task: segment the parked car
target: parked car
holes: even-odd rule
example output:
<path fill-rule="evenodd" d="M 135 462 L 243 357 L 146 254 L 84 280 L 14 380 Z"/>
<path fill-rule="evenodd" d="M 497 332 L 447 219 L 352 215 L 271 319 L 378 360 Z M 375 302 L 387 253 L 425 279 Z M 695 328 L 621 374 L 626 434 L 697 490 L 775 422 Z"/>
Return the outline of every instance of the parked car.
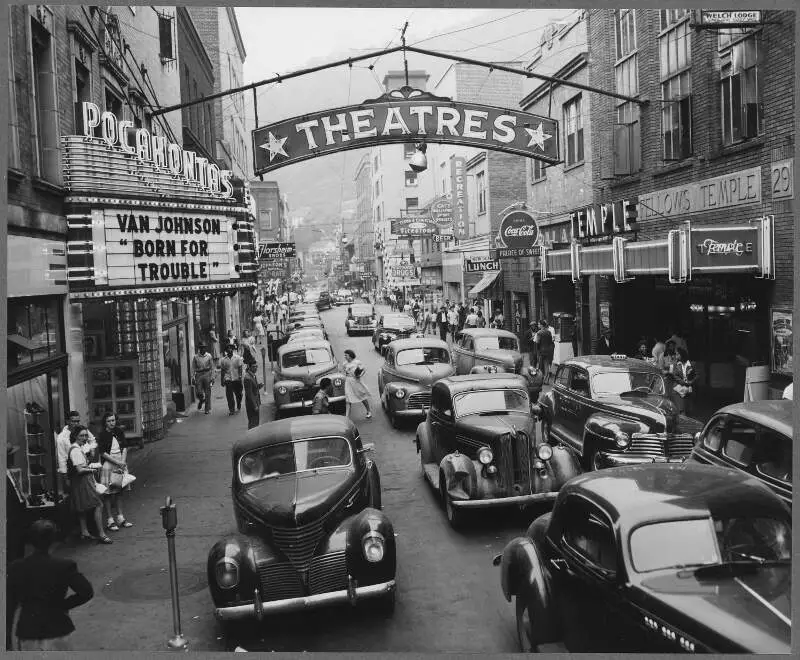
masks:
<path fill-rule="evenodd" d="M 474 374 L 444 378 L 433 384 L 428 417 L 417 427 L 416 442 L 424 476 L 439 493 L 449 524 L 458 528 L 469 509 L 513 506 L 552 502 L 563 483 L 580 472 L 579 467 L 572 453 L 564 447 L 554 447 L 537 441 L 534 420 L 524 378 L 511 374 Z"/>
<path fill-rule="evenodd" d="M 318 311 L 321 311 L 325 309 L 332 309 L 332 302 L 331 295 L 328 291 L 320 292 L 316 300 L 315 305 Z"/>
<path fill-rule="evenodd" d="M 381 352 L 384 346 L 396 339 L 407 338 L 417 333 L 417 325 L 413 318 L 407 314 L 390 312 L 382 315 L 377 324 L 373 333 L 372 342 L 376 351 Z"/>
<path fill-rule="evenodd" d="M 431 387 L 436 381 L 454 374 L 449 348 L 447 343 L 438 339 L 427 338 L 401 339 L 393 341 L 387 346 L 384 354 L 385 360 L 378 374 L 378 388 L 382 406 L 387 415 L 392 426 L 397 429 L 400 419 L 425 417 L 431 402 Z"/>
<path fill-rule="evenodd" d="M 705 653 L 790 653 L 791 629 L 791 513 L 778 497 L 756 479 L 741 472 L 688 463 L 680 464 L 654 464 L 623 467 L 581 475 L 562 487 L 552 511 L 534 521 L 524 536 L 511 541 L 494 563 L 501 566 L 501 587 L 507 600 L 515 599 L 518 638 L 523 651 L 535 650 L 542 644 L 562 642 L 570 652 Z"/>
<path fill-rule="evenodd" d="M 329 605 L 374 600 L 374 605 L 391 613 L 395 600 L 396 549 L 393 526 L 381 509 L 380 477 L 377 466 L 366 454 L 373 445 L 363 445 L 356 426 L 347 418 L 331 415 L 318 415 L 265 423 L 251 430 L 232 447 L 232 499 L 238 533 L 222 538 L 212 547 L 207 559 L 207 577 L 217 619 L 226 624 L 287 612 L 303 611 Z"/>
<path fill-rule="evenodd" d="M 702 427 L 701 422 L 680 414 L 668 395 L 661 370 L 649 362 L 620 355 L 596 355 L 571 358 L 559 365 L 552 388 L 540 398 L 542 434 L 547 442 L 562 442 L 577 452 L 586 470 L 641 463 L 662 462 L 683 462 L 691 452 L 695 435 Z"/>
<path fill-rule="evenodd" d="M 324 324 L 319 318 L 306 318 L 308 319 L 298 320 L 288 324 L 288 335 L 298 331 L 311 328 L 316 329 L 321 329 L 326 339 L 328 338 L 327 332 L 325 331 Z"/>
<path fill-rule="evenodd" d="M 320 319 L 319 314 L 316 309 L 312 312 L 305 310 L 295 311 L 291 313 L 288 317 L 287 322 L 290 325 L 297 322 L 302 322 L 309 319 Z"/>
<path fill-rule="evenodd" d="M 520 374 L 526 379 L 529 396 L 533 404 L 538 401 L 544 379 L 542 374 L 535 366 L 525 367 L 517 336 L 511 332 L 500 329 L 474 328 L 463 330 L 457 334 L 453 347 L 454 364 L 458 375 L 474 373 L 511 373 Z"/>
<path fill-rule="evenodd" d="M 319 381 L 324 377 L 331 377 L 334 393 L 329 399 L 330 407 L 341 407 L 345 401 L 344 383 L 346 378 L 341 372 L 329 341 L 312 340 L 288 342 L 278 349 L 273 389 L 277 418 L 288 412 L 303 412 L 310 411 L 314 397 L 319 389 Z"/>
<path fill-rule="evenodd" d="M 688 460 L 738 470 L 757 478 L 770 488 L 791 508 L 792 500 L 793 402 L 788 400 L 764 400 L 737 403 L 722 408 L 714 414 L 701 432 L 697 434 L 694 447 Z"/>
<path fill-rule="evenodd" d="M 353 304 L 348 307 L 348 316 L 345 322 L 346 331 L 348 336 L 358 333 L 362 333 L 373 334 L 377 325 L 377 320 L 374 306 L 367 304 Z"/>
<path fill-rule="evenodd" d="M 288 335 L 286 343 L 316 339 L 325 341 L 325 337 L 323 329 L 319 328 L 302 328 L 295 331 Z"/>
<path fill-rule="evenodd" d="M 336 298 L 336 305 L 348 304 L 352 304 L 354 301 L 353 293 L 350 289 L 342 288 L 337 291 Z"/>

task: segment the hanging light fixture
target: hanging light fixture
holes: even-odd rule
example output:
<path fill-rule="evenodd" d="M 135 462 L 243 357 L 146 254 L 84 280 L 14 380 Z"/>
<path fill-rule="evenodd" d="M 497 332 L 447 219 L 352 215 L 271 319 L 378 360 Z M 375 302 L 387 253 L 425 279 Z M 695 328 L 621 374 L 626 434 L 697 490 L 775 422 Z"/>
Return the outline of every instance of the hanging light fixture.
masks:
<path fill-rule="evenodd" d="M 426 170 L 428 165 L 426 154 L 427 149 L 427 145 L 423 140 L 415 145 L 416 149 L 410 160 L 409 166 L 414 172 L 418 173 Z"/>

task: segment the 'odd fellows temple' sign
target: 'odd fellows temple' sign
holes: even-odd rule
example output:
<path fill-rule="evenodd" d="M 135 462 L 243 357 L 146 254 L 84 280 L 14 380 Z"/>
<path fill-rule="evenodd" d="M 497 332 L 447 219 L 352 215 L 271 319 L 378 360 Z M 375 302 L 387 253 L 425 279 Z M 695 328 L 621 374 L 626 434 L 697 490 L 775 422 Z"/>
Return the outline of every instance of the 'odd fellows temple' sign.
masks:
<path fill-rule="evenodd" d="M 465 145 L 517 154 L 554 163 L 559 162 L 558 121 L 521 111 L 452 100 L 408 87 L 402 87 L 377 98 L 355 105 L 312 113 L 257 128 L 252 132 L 255 174 L 262 174 L 303 160 L 344 150 L 376 145 L 421 141 Z"/>

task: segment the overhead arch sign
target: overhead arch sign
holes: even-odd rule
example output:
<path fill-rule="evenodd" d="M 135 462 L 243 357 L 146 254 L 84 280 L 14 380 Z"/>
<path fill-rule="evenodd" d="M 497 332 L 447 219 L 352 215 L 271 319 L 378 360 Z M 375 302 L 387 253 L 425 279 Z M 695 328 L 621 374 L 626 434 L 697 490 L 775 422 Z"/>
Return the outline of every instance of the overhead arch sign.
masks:
<path fill-rule="evenodd" d="M 559 163 L 558 121 L 521 111 L 466 102 L 459 102 L 408 87 L 403 87 L 360 104 L 312 113 L 257 128 L 252 132 L 255 175 L 261 174 L 308 159 L 340 151 L 378 145 L 421 141 L 462 145 L 505 152 L 542 160 L 551 164 Z"/>

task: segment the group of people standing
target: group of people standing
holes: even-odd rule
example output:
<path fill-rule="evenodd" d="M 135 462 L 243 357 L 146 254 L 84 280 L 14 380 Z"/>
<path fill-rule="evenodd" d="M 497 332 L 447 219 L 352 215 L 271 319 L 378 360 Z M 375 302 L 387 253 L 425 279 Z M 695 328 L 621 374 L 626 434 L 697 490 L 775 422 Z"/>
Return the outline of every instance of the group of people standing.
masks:
<path fill-rule="evenodd" d="M 505 320 L 500 307 L 496 308 L 491 319 L 485 317 L 481 308 L 476 304 L 469 306 L 447 300 L 437 311 L 435 306 L 431 306 L 424 314 L 419 322 L 423 333 L 430 331 L 433 335 L 438 331 L 441 340 L 447 341 L 448 333 L 453 341 L 457 333 L 466 328 L 483 328 L 488 327 L 498 329 L 503 328 Z"/>

